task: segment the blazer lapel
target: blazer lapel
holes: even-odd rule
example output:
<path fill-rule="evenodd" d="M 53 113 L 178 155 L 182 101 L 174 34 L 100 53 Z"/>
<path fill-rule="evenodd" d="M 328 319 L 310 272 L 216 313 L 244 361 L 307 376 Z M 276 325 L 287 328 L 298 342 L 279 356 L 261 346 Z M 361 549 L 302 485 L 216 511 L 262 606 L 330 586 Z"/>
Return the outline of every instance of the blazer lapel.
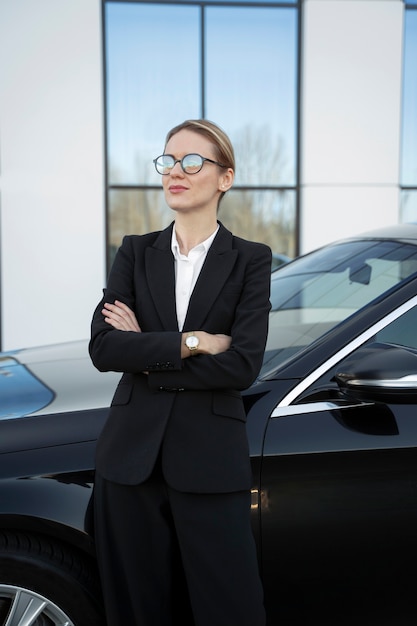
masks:
<path fill-rule="evenodd" d="M 213 304 L 217 298 L 229 276 L 235 264 L 238 254 L 237 250 L 232 248 L 233 237 L 231 232 L 226 229 L 221 223 L 220 228 L 209 250 L 195 287 L 191 295 L 188 309 L 184 325 L 184 329 L 198 328 L 202 326 Z"/>
<path fill-rule="evenodd" d="M 178 330 L 178 323 L 176 313 L 175 288 L 175 274 L 174 261 L 171 249 L 171 240 L 173 223 L 169 227 L 162 231 L 154 243 L 152 247 L 147 248 L 145 255 L 146 273 L 150 293 L 164 329 L 169 330 Z"/>

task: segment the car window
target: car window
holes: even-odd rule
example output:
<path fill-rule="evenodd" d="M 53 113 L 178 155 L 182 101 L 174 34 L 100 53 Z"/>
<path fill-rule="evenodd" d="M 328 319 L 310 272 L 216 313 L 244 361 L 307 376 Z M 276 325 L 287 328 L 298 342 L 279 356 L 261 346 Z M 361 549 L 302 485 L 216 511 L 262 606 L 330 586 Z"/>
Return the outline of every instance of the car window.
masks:
<path fill-rule="evenodd" d="M 279 365 L 305 347 L 309 345 L 331 329 L 373 301 L 395 288 L 402 282 L 417 272 L 417 247 L 403 242 L 388 241 L 362 240 L 330 245 L 295 260 L 271 275 L 271 303 L 270 326 L 263 367 L 261 374 Z"/>
<path fill-rule="evenodd" d="M 381 343 L 388 343 L 417 349 L 417 307 L 414 307 L 408 311 L 375 335 L 374 341 Z"/>
<path fill-rule="evenodd" d="M 331 389 L 335 392 L 334 398 L 340 398 L 339 390 L 335 376 L 343 372 L 355 371 L 362 366 L 364 359 L 377 345 L 382 349 L 392 346 L 409 349 L 412 351 L 417 350 L 417 306 L 414 306 L 391 322 L 384 328 L 373 335 L 344 358 L 335 364 L 320 377 L 313 381 L 312 385 L 300 394 L 296 401 L 302 403 L 306 401 L 311 402 L 332 398 Z M 397 367 L 398 361 L 391 362 L 388 356 L 382 361 L 386 368 Z M 406 367 L 407 360 L 398 372 L 398 376 L 407 374 Z M 376 374 L 376 378 L 381 377 Z"/>

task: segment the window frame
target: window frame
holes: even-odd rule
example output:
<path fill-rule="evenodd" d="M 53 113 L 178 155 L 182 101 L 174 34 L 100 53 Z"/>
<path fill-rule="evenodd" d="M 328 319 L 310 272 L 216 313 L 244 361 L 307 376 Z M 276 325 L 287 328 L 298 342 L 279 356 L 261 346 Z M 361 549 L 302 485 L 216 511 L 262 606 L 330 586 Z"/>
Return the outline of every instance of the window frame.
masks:
<path fill-rule="evenodd" d="M 200 86 L 201 118 L 205 118 L 205 57 L 204 53 L 205 41 L 205 11 L 214 6 L 223 6 L 231 8 L 250 7 L 260 7 L 281 9 L 293 9 L 296 14 L 296 56 L 295 99 L 296 106 L 295 119 L 295 173 L 293 185 L 255 185 L 235 184 L 232 190 L 237 192 L 254 191 L 274 191 L 278 193 L 293 192 L 295 196 L 294 237 L 294 246 L 295 256 L 299 256 L 300 250 L 300 154 L 301 140 L 300 136 L 301 120 L 301 112 L 300 95 L 301 91 L 302 29 L 302 0 L 291 0 L 282 2 L 270 1 L 255 2 L 251 0 L 231 0 L 227 1 L 215 0 L 181 0 L 173 2 L 166 0 L 102 0 L 102 43 L 103 77 L 104 131 L 104 160 L 105 206 L 106 274 L 112 265 L 114 253 L 110 244 L 110 224 L 109 215 L 111 194 L 116 191 L 160 191 L 160 184 L 115 184 L 110 182 L 109 171 L 108 129 L 107 84 L 106 25 L 106 5 L 111 4 L 153 4 L 157 5 L 170 4 L 196 6 L 200 8 L 201 63 Z"/>

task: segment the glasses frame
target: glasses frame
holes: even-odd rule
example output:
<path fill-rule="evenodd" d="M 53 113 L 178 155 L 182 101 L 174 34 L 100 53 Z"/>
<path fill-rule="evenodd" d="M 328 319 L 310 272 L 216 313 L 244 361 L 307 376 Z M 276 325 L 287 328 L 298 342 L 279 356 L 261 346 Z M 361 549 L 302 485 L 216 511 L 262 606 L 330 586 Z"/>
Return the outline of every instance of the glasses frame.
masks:
<path fill-rule="evenodd" d="M 174 155 L 168 154 L 163 154 L 154 159 L 153 160 L 154 165 L 157 172 L 162 176 L 169 175 L 177 163 L 179 163 L 183 172 L 188 175 L 193 175 L 199 173 L 203 167 L 205 162 L 207 162 L 218 165 L 220 167 L 225 168 L 228 167 L 214 160 L 204 157 L 197 153 L 191 153 L 186 155 L 180 159 L 175 159 Z M 195 156 L 199 157 L 202 161 L 201 165 L 199 169 L 193 172 L 187 172 L 184 166 L 184 160 L 191 156 Z M 163 157 L 170 157 L 173 159 L 173 163 L 168 172 L 162 172 L 158 170 L 157 161 Z"/>

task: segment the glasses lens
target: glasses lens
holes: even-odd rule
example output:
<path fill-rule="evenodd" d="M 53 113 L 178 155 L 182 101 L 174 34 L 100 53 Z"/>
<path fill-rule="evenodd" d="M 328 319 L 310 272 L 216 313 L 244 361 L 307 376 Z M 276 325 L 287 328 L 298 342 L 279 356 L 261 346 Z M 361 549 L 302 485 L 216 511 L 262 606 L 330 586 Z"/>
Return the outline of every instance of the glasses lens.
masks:
<path fill-rule="evenodd" d="M 170 172 L 174 165 L 174 159 L 172 156 L 168 155 L 161 155 L 155 160 L 155 164 L 157 171 L 161 174 L 167 174 Z"/>
<path fill-rule="evenodd" d="M 199 172 L 202 167 L 203 163 L 203 159 L 200 155 L 196 154 L 187 154 L 182 160 L 182 166 L 184 171 L 189 174 L 193 174 Z"/>

